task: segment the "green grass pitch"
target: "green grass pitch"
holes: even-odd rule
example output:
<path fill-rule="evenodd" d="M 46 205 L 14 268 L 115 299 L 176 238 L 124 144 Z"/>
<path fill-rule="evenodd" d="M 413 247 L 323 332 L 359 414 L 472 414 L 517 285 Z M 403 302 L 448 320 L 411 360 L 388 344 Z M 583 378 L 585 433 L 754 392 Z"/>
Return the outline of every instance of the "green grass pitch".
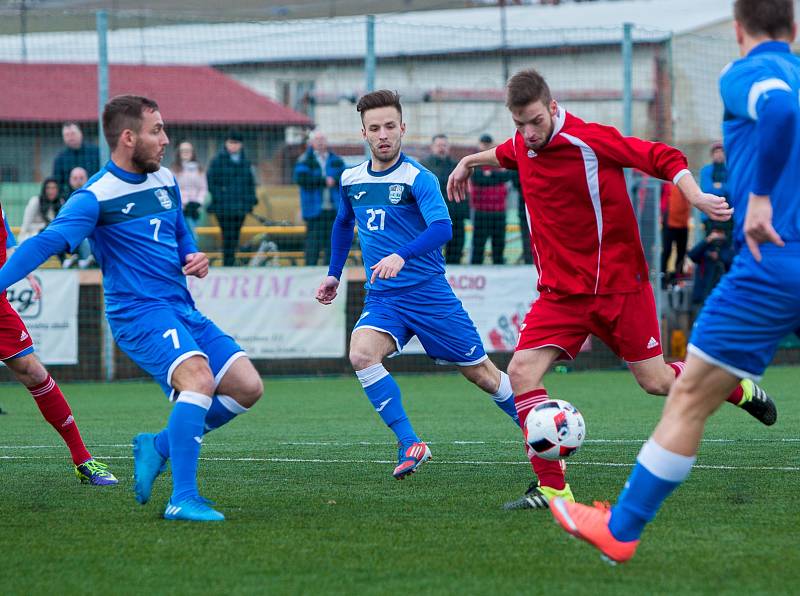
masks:
<path fill-rule="evenodd" d="M 141 507 L 133 500 L 129 441 L 136 432 L 157 430 L 165 423 L 170 407 L 152 383 L 76 384 L 63 386 L 92 454 L 110 464 L 122 482 L 115 488 L 81 486 L 71 472 L 66 450 L 21 386 L 10 385 L 0 388 L 0 473 L 0 594 L 544 594 L 794 594 L 800 585 L 800 403 L 797 399 L 798 368 L 776 368 L 767 374 L 764 383 L 779 405 L 778 425 L 768 429 L 728 404 L 710 422 L 696 468 L 646 532 L 637 556 L 628 565 L 612 568 L 601 562 L 596 552 L 559 531 L 547 511 L 504 512 L 501 503 L 520 495 L 532 477 L 515 428 L 489 399 L 456 374 L 431 376 L 398 375 L 408 412 L 420 435 L 431 444 L 434 460 L 405 482 L 390 477 L 396 452 L 391 435 L 367 403 L 355 378 L 267 379 L 265 397 L 251 412 L 206 438 L 200 472 L 201 493 L 216 502 L 229 519 L 218 526 L 169 522 L 159 519 L 169 494 L 170 475 L 158 479 L 151 503 Z M 643 394 L 627 371 L 550 375 L 546 381 L 552 395 L 575 402 L 587 419 L 588 441 L 568 465 L 568 478 L 579 501 L 614 500 L 640 447 L 659 415 L 663 400 Z"/>

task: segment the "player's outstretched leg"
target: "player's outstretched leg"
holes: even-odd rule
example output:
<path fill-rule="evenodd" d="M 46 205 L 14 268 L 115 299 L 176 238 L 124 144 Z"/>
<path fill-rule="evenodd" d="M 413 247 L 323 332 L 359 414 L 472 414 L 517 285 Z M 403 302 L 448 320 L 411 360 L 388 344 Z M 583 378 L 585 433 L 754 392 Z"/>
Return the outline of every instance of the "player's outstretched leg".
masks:
<path fill-rule="evenodd" d="M 514 355 L 508 369 L 512 385 L 515 389 L 515 404 L 519 417 L 519 425 L 523 428 L 529 412 L 537 405 L 550 399 L 547 392 L 541 385 L 543 375 L 561 354 L 559 349 L 551 347 L 518 350 Z M 561 461 L 551 461 L 540 458 L 526 445 L 526 454 L 538 479 L 532 482 L 522 496 L 505 504 L 503 508 L 508 510 L 525 509 L 546 509 L 551 498 L 560 497 L 568 501 L 575 501 L 571 489 L 565 478 L 565 463 Z"/>
<path fill-rule="evenodd" d="M 643 362 L 629 363 L 630 368 L 642 388 L 649 393 L 655 395 L 666 395 L 675 381 L 684 371 L 686 363 L 681 361 L 665 363 L 662 357 L 657 357 Z M 726 401 L 742 409 L 765 425 L 772 426 L 777 420 L 777 409 L 775 403 L 765 390 L 749 379 L 743 379 L 729 394 Z"/>
<path fill-rule="evenodd" d="M 728 372 L 691 355 L 684 373 L 672 387 L 661 419 L 652 436 L 640 451 L 636 463 L 615 506 L 609 511 L 601 511 L 581 504 L 568 504 L 556 499 L 551 504 L 551 510 L 556 520 L 566 531 L 596 547 L 610 562 L 625 562 L 633 556 L 646 525 L 653 520 L 665 499 L 687 478 L 692 468 L 707 419 L 723 402 L 739 381 Z"/>
<path fill-rule="evenodd" d="M 166 470 L 168 450 L 164 456 L 156 446 L 156 437 L 163 434 L 162 441 L 166 440 L 166 444 L 168 449 L 168 434 L 165 428 L 159 435 L 151 433 L 141 433 L 135 436 L 132 443 L 134 464 L 134 490 L 136 501 L 143 505 L 149 501 L 155 479 Z"/>
<path fill-rule="evenodd" d="M 69 405 L 59 387 L 36 357 L 30 353 L 3 361 L 20 382 L 24 384 L 32 396 L 43 417 L 58 433 L 70 451 L 76 477 L 83 483 L 98 486 L 116 485 L 118 481 L 109 470 L 107 465 L 95 460 L 86 448 Z"/>

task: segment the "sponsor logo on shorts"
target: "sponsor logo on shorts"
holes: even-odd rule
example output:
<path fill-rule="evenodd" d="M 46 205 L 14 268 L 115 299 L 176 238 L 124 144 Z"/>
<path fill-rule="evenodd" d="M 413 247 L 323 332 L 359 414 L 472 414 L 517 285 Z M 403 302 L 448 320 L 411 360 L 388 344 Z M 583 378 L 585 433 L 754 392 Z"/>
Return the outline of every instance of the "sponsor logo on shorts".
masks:
<path fill-rule="evenodd" d="M 23 330 L 21 333 L 19 340 L 20 342 L 27 340 L 29 336 L 27 332 Z"/>
<path fill-rule="evenodd" d="M 647 345 L 647 349 L 652 349 L 658 346 L 659 342 L 653 337 L 651 337 Z"/>
<path fill-rule="evenodd" d="M 476 345 L 473 345 L 469 351 L 465 353 L 465 356 L 469 357 L 473 355 L 477 347 Z"/>

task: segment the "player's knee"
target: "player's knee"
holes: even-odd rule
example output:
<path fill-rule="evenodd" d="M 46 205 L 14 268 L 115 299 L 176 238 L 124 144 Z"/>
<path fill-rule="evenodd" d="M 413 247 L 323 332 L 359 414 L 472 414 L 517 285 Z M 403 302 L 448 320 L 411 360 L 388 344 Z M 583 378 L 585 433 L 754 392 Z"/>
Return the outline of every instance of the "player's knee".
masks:
<path fill-rule="evenodd" d="M 29 387 L 37 385 L 44 382 L 47 378 L 48 372 L 38 359 L 32 354 L 26 356 L 9 360 L 4 363 L 11 369 L 15 376 L 20 382 Z"/>
<path fill-rule="evenodd" d="M 652 395 L 668 395 L 672 381 L 648 376 L 646 377 L 637 377 L 637 380 L 641 388 L 646 392 Z"/>
<path fill-rule="evenodd" d="M 264 389 L 262 380 L 257 374 L 246 377 L 243 381 L 238 401 L 242 405 L 247 408 L 251 407 L 262 397 Z"/>
<path fill-rule="evenodd" d="M 364 369 L 380 362 L 381 360 L 377 355 L 368 350 L 355 346 L 351 346 L 349 357 L 352 366 L 355 371 L 363 370 Z"/>
<path fill-rule="evenodd" d="M 507 373 L 514 388 L 528 384 L 530 375 L 530 367 L 520 358 L 516 354 L 512 358 L 507 369 Z"/>
<path fill-rule="evenodd" d="M 216 389 L 216 385 L 214 377 L 208 364 L 205 359 L 193 358 L 181 364 L 173 374 L 172 385 L 177 392 L 186 391 L 191 391 L 210 396 L 214 394 Z"/>

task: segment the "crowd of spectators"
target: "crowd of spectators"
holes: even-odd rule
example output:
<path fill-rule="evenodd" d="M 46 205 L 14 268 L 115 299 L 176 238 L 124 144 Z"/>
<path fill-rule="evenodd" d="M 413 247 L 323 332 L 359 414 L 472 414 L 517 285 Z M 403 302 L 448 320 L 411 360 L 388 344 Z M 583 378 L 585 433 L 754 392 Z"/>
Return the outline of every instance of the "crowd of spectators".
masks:
<path fill-rule="evenodd" d="M 210 162 L 207 169 L 199 162 L 194 145 L 188 139 L 178 143 L 171 168 L 181 189 L 182 207 L 188 229 L 197 238 L 196 230 L 204 209 L 216 217 L 222 235 L 222 264 L 227 267 L 235 264 L 244 219 L 257 204 L 255 169 L 245 153 L 243 136 L 237 130 L 229 130 L 219 153 Z M 520 262 L 533 263 L 528 228 L 528 216 L 516 173 L 496 167 L 475 168 L 470 182 L 468 202 L 446 202 L 454 229 L 452 238 L 443 249 L 446 264 L 491 262 L 496 265 L 506 263 L 506 246 L 509 203 L 516 204 L 521 249 Z M 691 266 L 686 266 L 686 255 L 693 264 L 692 304 L 700 305 L 722 275 L 730 266 L 733 256 L 730 228 L 702 220 L 705 236 L 688 251 L 691 207 L 674 185 L 664 183 L 661 194 L 661 232 L 662 236 L 661 275 L 663 288 L 691 278 Z M 299 211 L 305 226 L 303 263 L 309 266 L 325 265 L 329 258 L 331 229 L 338 209 L 340 181 L 346 161 L 330 149 L 326 135 L 318 129 L 309 133 L 307 146 L 293 167 L 293 182 L 299 187 Z M 62 127 L 63 148 L 55 158 L 51 176 L 43 181 L 39 193 L 30 198 L 25 208 L 19 236 L 20 243 L 41 232 L 55 217 L 74 191 L 83 186 L 100 167 L 99 148 L 85 141 L 79 124 L 69 122 Z M 446 195 L 447 178 L 457 165 L 447 134 L 436 134 L 432 138 L 428 154 L 419 161 L 438 178 L 442 194 Z M 700 169 L 700 185 L 704 192 L 727 196 L 727 171 L 722 143 L 714 143 L 710 149 L 711 161 Z M 60 255 L 64 267 L 90 267 L 94 262 L 88 241 L 84 241 L 73 254 Z M 494 146 L 492 136 L 483 133 L 477 141 L 481 152 Z M 468 220 L 472 225 L 471 253 L 465 256 Z M 212 201 L 205 206 L 209 193 Z"/>

